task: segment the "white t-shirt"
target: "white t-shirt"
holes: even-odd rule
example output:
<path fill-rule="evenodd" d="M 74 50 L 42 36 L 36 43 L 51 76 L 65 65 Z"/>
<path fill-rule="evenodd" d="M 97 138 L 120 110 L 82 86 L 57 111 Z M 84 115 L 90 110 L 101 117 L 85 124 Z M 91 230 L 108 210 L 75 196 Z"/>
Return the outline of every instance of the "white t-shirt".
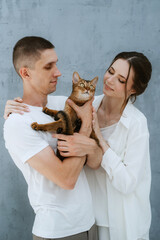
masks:
<path fill-rule="evenodd" d="M 149 144 L 149 136 L 147 124 L 147 121 L 144 115 L 129 101 L 124 110 L 122 115 L 113 132 L 108 139 L 109 149 L 104 153 L 101 166 L 98 170 L 91 170 L 87 167 L 85 168 L 90 185 L 93 197 L 96 222 L 97 225 L 102 226 L 109 226 L 110 238 L 112 240 L 128 240 L 147 239 L 151 221 L 151 212 L 149 196 L 150 195 L 151 173 L 150 167 Z M 104 96 L 104 94 L 95 98 L 94 105 L 95 109 L 97 110 Z M 95 186 L 99 186 L 101 189 L 102 195 L 97 193 Z M 106 199 L 102 199 L 104 195 Z M 103 211 L 103 214 L 98 214 Z"/>
<path fill-rule="evenodd" d="M 6 146 L 13 160 L 22 173 L 28 185 L 28 195 L 30 203 L 34 210 L 36 215 L 33 227 L 33 234 L 45 238 L 58 238 L 72 235 L 89 230 L 94 223 L 94 220 L 91 195 L 87 180 L 83 168 L 80 174 L 76 184 L 73 190 L 65 190 L 46 178 L 30 166 L 27 162 L 30 158 L 45 148 L 50 145 L 55 152 L 57 140 L 53 138 L 51 134 L 47 132 L 36 131 L 31 128 L 31 123 L 35 122 L 42 123 L 46 123 L 53 122 L 53 118 L 43 113 L 41 107 L 29 106 L 30 112 L 23 115 L 15 114 L 11 114 L 4 124 L 4 137 Z M 53 97 L 48 97 L 48 102 L 47 107 L 56 110 L 63 110 L 66 97 L 51 96 Z"/>

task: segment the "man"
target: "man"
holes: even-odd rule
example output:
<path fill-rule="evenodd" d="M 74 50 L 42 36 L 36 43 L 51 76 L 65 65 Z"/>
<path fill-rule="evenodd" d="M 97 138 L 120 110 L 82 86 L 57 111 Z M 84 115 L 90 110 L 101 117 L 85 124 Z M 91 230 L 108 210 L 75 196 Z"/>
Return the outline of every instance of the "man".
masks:
<path fill-rule="evenodd" d="M 18 41 L 15 46 L 13 52 L 13 63 L 17 72 L 23 80 L 23 102 L 29 106 L 30 112 L 23 115 L 13 114 L 7 119 L 4 125 L 4 135 L 6 146 L 17 167 L 21 170 L 28 185 L 28 195 L 31 205 L 36 213 L 33 228 L 33 239 L 39 240 L 42 239 L 70 239 L 77 240 L 97 239 L 94 230 L 94 220 L 91 195 L 84 171 L 83 166 L 86 160 L 86 156 L 78 157 L 66 157 L 62 163 L 55 154 L 56 148 L 56 139 L 52 138 L 51 133 L 39 132 L 34 131 L 31 127 L 31 122 L 48 123 L 54 120 L 50 117 L 42 112 L 42 108 L 45 106 L 56 110 L 63 109 L 66 97 L 53 97 L 51 102 L 48 95 L 56 90 L 57 80 L 61 74 L 56 65 L 58 60 L 53 44 L 43 38 L 37 37 L 25 37 Z M 84 117 L 80 131 L 84 135 L 89 136 L 91 129 L 90 121 Z"/>

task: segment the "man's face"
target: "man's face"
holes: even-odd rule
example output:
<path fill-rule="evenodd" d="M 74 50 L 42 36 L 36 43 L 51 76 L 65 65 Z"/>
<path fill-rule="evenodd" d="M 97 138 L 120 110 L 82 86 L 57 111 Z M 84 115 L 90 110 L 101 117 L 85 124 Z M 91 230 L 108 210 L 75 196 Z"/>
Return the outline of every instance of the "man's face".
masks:
<path fill-rule="evenodd" d="M 30 75 L 31 79 L 30 83 L 33 89 L 38 93 L 43 95 L 47 95 L 55 91 L 56 89 L 57 81 L 59 76 L 61 76 L 61 74 L 56 65 L 58 60 L 56 53 L 54 49 L 47 49 L 43 51 L 42 50 L 40 59 L 35 62 L 35 64 L 34 69 L 30 69 Z"/>

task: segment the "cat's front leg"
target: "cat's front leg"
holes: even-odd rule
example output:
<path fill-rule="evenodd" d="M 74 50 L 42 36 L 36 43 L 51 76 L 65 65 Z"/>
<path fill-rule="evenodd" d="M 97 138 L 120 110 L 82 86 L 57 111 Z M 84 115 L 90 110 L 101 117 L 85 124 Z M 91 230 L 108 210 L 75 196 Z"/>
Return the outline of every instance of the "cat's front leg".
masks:
<path fill-rule="evenodd" d="M 46 107 L 44 107 L 43 110 L 44 113 L 53 117 L 55 117 L 55 115 L 59 112 L 57 110 L 53 110 Z"/>

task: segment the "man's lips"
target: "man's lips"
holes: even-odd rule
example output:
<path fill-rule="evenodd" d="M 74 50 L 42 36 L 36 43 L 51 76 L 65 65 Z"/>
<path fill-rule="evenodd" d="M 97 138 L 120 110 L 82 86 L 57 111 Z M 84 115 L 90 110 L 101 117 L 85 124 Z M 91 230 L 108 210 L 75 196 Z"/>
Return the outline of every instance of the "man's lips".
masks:
<path fill-rule="evenodd" d="M 57 84 L 57 80 L 53 80 L 55 81 L 50 81 L 50 83 L 55 84 Z"/>

